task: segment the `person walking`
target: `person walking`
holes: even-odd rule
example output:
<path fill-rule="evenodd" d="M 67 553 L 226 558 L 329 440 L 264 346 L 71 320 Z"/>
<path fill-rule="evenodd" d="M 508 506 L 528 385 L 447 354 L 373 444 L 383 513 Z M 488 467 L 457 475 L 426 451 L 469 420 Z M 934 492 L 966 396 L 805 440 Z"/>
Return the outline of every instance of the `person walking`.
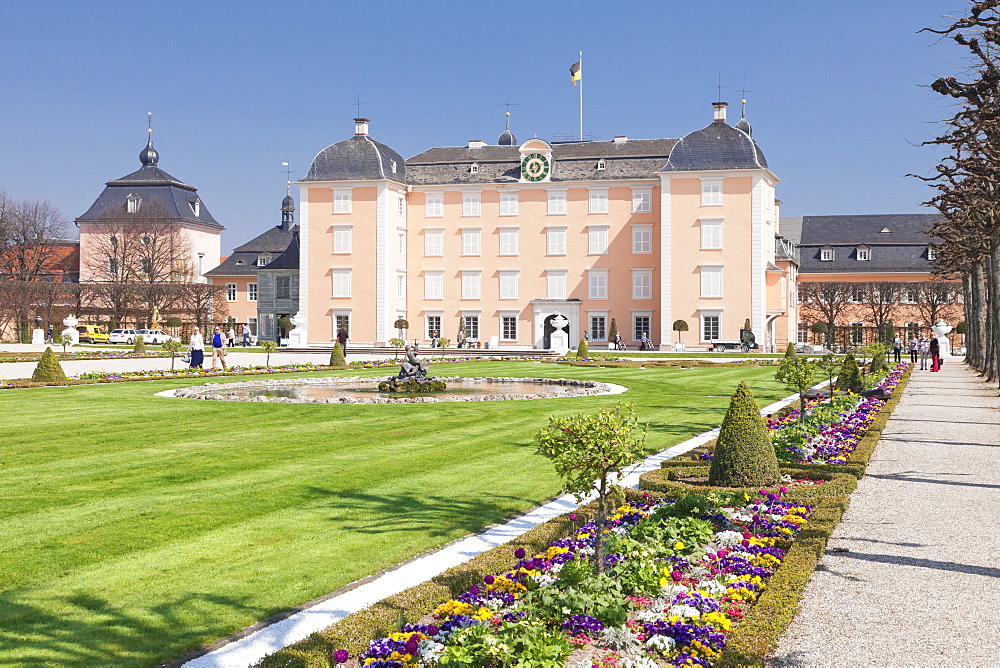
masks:
<path fill-rule="evenodd" d="M 344 328 L 340 328 L 337 333 L 337 340 L 340 344 L 344 355 L 346 360 L 347 353 L 348 331 Z"/>
<path fill-rule="evenodd" d="M 909 342 L 908 347 L 910 358 L 912 364 L 916 364 L 919 348 L 919 344 L 918 340 L 915 336 L 911 336 Z"/>
<path fill-rule="evenodd" d="M 929 353 L 929 347 L 930 343 L 929 339 L 925 337 L 921 337 L 918 342 L 918 350 L 920 354 L 920 370 L 927 370 L 927 366 Z"/>
<path fill-rule="evenodd" d="M 243 347 L 250 347 L 250 335 L 251 337 L 250 329 L 248 324 L 243 324 L 242 329 Z"/>
<path fill-rule="evenodd" d="M 226 354 L 226 341 L 221 326 L 215 326 L 212 338 L 212 369 L 216 368 L 216 360 L 219 360 L 223 369 L 227 369 L 225 358 Z"/>
<path fill-rule="evenodd" d="M 230 326 L 227 333 L 228 343 L 228 347 L 234 347 L 235 345 L 236 332 L 233 326 Z"/>
<path fill-rule="evenodd" d="M 932 362 L 930 371 L 934 372 L 939 371 L 941 362 L 940 355 L 940 345 L 937 338 L 930 339 L 929 350 Z"/>
<path fill-rule="evenodd" d="M 903 340 L 898 334 L 894 337 L 892 345 L 893 345 L 894 359 L 895 364 L 900 364 L 901 360 L 903 345 Z"/>
<path fill-rule="evenodd" d="M 204 341 L 200 330 L 193 328 L 189 341 L 190 368 L 203 368 L 204 354 Z"/>

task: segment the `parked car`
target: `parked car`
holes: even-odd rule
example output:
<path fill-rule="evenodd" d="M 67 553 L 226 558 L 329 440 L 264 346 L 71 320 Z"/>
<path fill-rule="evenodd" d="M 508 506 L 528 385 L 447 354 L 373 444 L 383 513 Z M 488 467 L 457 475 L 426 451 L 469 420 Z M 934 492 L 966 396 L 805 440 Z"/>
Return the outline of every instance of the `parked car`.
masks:
<path fill-rule="evenodd" d="M 137 331 L 136 336 L 143 336 L 144 343 L 149 343 L 155 345 L 157 345 L 164 342 L 178 339 L 167 334 L 163 330 L 157 329 L 142 329 Z"/>
<path fill-rule="evenodd" d="M 91 325 L 82 325 L 75 327 L 79 333 L 79 341 L 82 343 L 109 343 L 109 335 L 103 331 L 100 327 Z"/>
<path fill-rule="evenodd" d="M 133 344 L 137 334 L 135 329 L 115 329 L 110 333 L 109 340 L 110 343 L 118 343 Z"/>

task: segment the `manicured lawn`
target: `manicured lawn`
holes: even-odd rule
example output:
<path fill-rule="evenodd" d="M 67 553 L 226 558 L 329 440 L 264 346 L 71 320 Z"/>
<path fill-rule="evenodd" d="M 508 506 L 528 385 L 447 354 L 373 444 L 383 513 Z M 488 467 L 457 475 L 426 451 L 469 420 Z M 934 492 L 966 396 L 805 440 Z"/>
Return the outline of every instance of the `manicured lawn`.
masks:
<path fill-rule="evenodd" d="M 0 397 L 3 432 L 0 457 L 0 665 L 147 666 L 167 660 L 426 550 L 535 506 L 555 494 L 560 484 L 547 460 L 535 455 L 531 437 L 550 415 L 595 410 L 624 399 L 634 403 L 641 420 L 650 424 L 649 449 L 658 450 L 719 423 L 738 380 L 748 380 L 763 405 L 787 393 L 772 381 L 773 368 L 603 369 L 524 363 L 434 364 L 436 375 L 547 376 L 604 380 L 631 388 L 621 397 L 427 405 L 339 405 L 240 403 L 165 399 L 153 394 L 191 381 L 166 381 L 2 391 Z M 388 376 L 385 369 L 367 375 Z"/>

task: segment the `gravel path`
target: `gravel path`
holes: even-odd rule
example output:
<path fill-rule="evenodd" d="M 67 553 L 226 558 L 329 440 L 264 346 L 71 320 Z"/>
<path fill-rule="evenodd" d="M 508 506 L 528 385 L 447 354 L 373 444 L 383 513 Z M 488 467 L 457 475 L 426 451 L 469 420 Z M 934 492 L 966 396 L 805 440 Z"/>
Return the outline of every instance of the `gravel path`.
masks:
<path fill-rule="evenodd" d="M 1000 627 L 997 623 L 999 574 L 997 554 L 1000 546 L 995 527 L 1000 480 L 1000 398 L 995 386 L 984 383 L 957 358 L 949 358 L 940 373 L 915 371 L 866 472 L 806 589 L 798 614 L 781 641 L 770 666 L 996 666 L 1000 661 Z"/>

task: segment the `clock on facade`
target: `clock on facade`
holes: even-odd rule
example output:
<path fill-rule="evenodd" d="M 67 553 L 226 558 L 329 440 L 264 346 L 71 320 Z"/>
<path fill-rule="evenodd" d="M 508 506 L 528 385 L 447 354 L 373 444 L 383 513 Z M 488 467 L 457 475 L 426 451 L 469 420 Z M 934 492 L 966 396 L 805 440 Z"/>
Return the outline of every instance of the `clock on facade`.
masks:
<path fill-rule="evenodd" d="M 522 177 L 527 181 L 534 182 L 540 181 L 544 179 L 548 176 L 550 169 L 550 164 L 548 158 L 541 154 L 533 153 L 527 155 L 522 159 L 521 166 Z"/>

